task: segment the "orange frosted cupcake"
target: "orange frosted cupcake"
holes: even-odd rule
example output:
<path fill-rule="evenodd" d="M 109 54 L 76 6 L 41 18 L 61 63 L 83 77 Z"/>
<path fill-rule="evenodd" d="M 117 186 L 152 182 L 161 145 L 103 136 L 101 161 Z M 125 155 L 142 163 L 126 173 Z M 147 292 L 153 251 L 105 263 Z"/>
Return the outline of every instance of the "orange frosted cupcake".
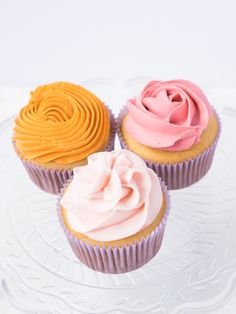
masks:
<path fill-rule="evenodd" d="M 65 82 L 60 82 L 38 87 L 31 95 L 28 105 L 22 108 L 15 121 L 13 140 L 15 149 L 33 182 L 42 189 L 55 194 L 59 193 L 65 182 L 71 177 L 73 168 L 87 163 L 87 157 L 91 154 L 100 151 L 110 151 L 114 148 L 115 128 L 114 118 L 110 110 L 105 106 L 103 102 L 92 93 L 81 86 Z"/>
<path fill-rule="evenodd" d="M 73 178 L 64 191 L 58 205 L 58 214 L 61 224 L 69 242 L 77 257 L 85 264 L 94 270 L 106 273 L 119 273 L 131 271 L 140 267 L 149 261 L 160 249 L 169 212 L 169 197 L 165 186 L 152 170 L 148 168 L 141 158 L 129 151 L 122 150 L 115 152 L 100 152 L 89 156 L 87 165 L 75 168 Z"/>
<path fill-rule="evenodd" d="M 194 84 L 185 80 L 174 80 L 165 82 L 157 81 L 153 81 L 147 84 L 144 89 L 136 98 L 128 100 L 128 104 L 121 112 L 118 118 L 118 134 L 120 141 L 122 147 L 130 150 L 136 153 L 145 160 L 147 165 L 155 171 L 164 181 L 167 185 L 169 189 L 178 189 L 186 187 L 196 182 L 204 176 L 210 168 L 221 129 L 220 122 L 217 114 L 213 109 L 203 92 Z"/>

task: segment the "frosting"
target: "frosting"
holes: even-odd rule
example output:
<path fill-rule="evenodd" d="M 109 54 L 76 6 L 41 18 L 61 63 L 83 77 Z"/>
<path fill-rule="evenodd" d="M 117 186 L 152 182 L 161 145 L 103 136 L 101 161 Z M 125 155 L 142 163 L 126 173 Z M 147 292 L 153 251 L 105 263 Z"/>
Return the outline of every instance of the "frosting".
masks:
<path fill-rule="evenodd" d="M 152 81 L 146 85 L 143 91 L 136 98 L 128 100 L 128 109 L 129 113 L 125 123 L 125 129 L 136 141 L 147 146 L 164 150 L 173 151 L 180 151 L 188 149 L 194 144 L 199 142 L 203 130 L 207 128 L 208 123 L 211 113 L 211 107 L 206 97 L 200 89 L 194 84 L 185 80 L 174 80 L 165 82 L 159 81 Z"/>
<path fill-rule="evenodd" d="M 88 164 L 80 167 L 74 168 L 74 175 L 72 180 L 65 192 L 61 200 L 61 206 L 65 209 L 68 222 L 75 231 L 84 234 L 93 239 L 100 241 L 109 241 L 122 239 L 135 234 L 152 223 L 157 216 L 161 208 L 163 199 L 162 192 L 159 180 L 154 171 L 147 167 L 143 160 L 133 153 L 125 150 L 119 151 L 96 153 L 88 157 Z"/>
<path fill-rule="evenodd" d="M 32 93 L 28 105 L 23 107 L 16 119 L 13 139 L 15 140 L 16 146 L 23 157 L 42 163 L 53 162 L 60 164 L 68 164 L 85 159 L 89 155 L 101 149 L 108 141 L 110 130 L 109 112 L 103 103 L 93 94 L 80 86 L 64 82 L 60 82 L 39 87 Z"/>

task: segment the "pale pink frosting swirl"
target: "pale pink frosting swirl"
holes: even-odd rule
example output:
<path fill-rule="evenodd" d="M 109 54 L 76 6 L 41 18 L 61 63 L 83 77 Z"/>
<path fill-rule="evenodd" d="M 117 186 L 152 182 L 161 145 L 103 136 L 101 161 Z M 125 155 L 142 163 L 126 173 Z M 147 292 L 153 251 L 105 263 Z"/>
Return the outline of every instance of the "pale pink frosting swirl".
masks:
<path fill-rule="evenodd" d="M 88 164 L 74 169 L 74 177 L 61 200 L 61 205 L 66 209 L 67 219 L 72 228 L 78 232 L 82 233 L 93 239 L 100 241 L 109 241 L 121 239 L 132 235 L 136 233 L 152 223 L 159 212 L 162 204 L 163 197 L 160 182 L 155 173 L 145 165 L 141 158 L 131 152 L 124 150 L 119 151 L 107 152 L 101 152 L 93 154 L 88 157 Z"/>
<path fill-rule="evenodd" d="M 208 123 L 211 112 L 211 107 L 204 93 L 194 84 L 185 80 L 174 80 L 165 82 L 159 81 L 152 81 L 146 85 L 143 91 L 136 98 L 128 100 L 128 108 L 129 114 L 126 121 L 125 127 L 128 133 L 136 140 L 140 143 L 150 147 L 171 151 L 179 151 L 188 149 L 194 144 L 199 142 L 203 130 L 207 128 Z"/>

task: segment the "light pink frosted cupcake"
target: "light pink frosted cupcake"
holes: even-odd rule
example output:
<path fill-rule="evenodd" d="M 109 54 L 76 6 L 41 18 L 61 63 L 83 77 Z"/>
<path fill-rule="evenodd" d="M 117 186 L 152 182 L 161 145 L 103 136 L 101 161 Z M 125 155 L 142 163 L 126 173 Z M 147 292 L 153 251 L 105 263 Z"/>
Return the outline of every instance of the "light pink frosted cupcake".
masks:
<path fill-rule="evenodd" d="M 169 189 L 179 189 L 190 185 L 196 182 L 205 175 L 210 168 L 221 128 L 219 119 L 217 114 L 213 109 L 203 92 L 194 84 L 185 80 L 175 80 L 166 82 L 158 81 L 152 81 L 146 85 L 141 93 L 135 98 L 128 100 L 127 105 L 121 112 L 118 118 L 118 135 L 120 140 L 121 146 L 134 152 L 144 159 L 147 165 L 155 171 L 164 181 L 167 185 Z"/>
<path fill-rule="evenodd" d="M 151 169 L 147 167 L 140 157 L 128 151 L 122 150 L 115 152 L 104 152 L 96 153 L 88 157 L 88 164 L 74 169 L 74 175 L 72 181 L 66 186 L 58 205 L 58 214 L 62 227 L 75 254 L 83 263 L 94 270 L 106 273 L 121 273 L 131 271 L 140 267 L 153 258 L 160 248 L 162 241 L 169 211 L 169 197 L 165 186 Z"/>

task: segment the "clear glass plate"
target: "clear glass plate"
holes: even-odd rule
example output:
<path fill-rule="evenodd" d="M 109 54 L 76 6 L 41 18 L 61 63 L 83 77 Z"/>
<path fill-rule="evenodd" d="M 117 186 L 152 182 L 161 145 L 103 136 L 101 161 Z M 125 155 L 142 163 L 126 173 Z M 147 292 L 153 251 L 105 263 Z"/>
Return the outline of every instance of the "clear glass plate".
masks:
<path fill-rule="evenodd" d="M 236 273 L 236 242 L 235 238 L 236 218 L 236 178 L 236 168 L 235 163 L 236 153 L 234 133 L 236 132 L 236 113 L 228 108 L 217 108 L 222 118 L 223 131 L 213 164 L 209 172 L 200 182 L 186 189 L 171 192 L 172 207 L 161 250 L 157 256 L 142 268 L 130 273 L 118 275 L 106 275 L 92 271 L 78 261 L 69 246 L 60 227 L 55 210 L 56 197 L 43 192 L 32 184 L 19 160 L 15 155 L 11 143 L 11 139 L 14 117 L 10 118 L 0 125 L 0 179 L 1 202 L 0 225 L 0 275 L 2 285 L 6 295 L 15 306 L 23 310 L 40 313 L 57 313 L 112 314 L 135 313 L 143 314 L 154 313 L 192 313 L 198 311 L 210 311 L 224 302 L 231 294 L 235 283 Z M 93 80 L 82 83 L 88 86 L 108 104 L 116 113 L 127 97 L 133 96 L 148 79 L 138 78 L 123 82 L 107 79 Z"/>

